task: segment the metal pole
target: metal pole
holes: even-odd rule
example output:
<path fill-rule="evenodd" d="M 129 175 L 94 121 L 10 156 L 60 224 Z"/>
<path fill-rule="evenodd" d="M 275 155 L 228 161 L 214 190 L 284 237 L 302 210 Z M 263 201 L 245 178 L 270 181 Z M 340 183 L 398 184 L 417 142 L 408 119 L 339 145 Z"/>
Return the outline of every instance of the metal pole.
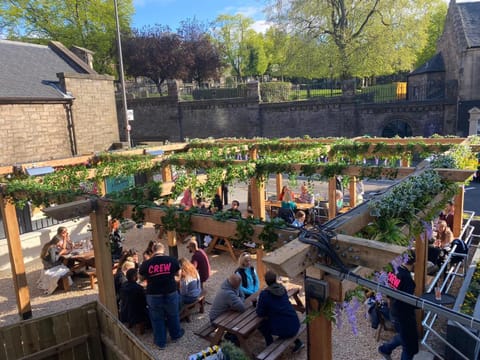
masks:
<path fill-rule="evenodd" d="M 125 86 L 124 75 L 123 58 L 122 54 L 121 39 L 120 26 L 118 12 L 117 0 L 114 0 L 115 18 L 116 22 L 117 42 L 119 61 L 119 75 L 122 91 L 122 98 L 123 112 L 126 134 L 127 141 L 129 149 L 131 147 L 130 128 L 128 120 L 127 111 L 127 103 Z"/>

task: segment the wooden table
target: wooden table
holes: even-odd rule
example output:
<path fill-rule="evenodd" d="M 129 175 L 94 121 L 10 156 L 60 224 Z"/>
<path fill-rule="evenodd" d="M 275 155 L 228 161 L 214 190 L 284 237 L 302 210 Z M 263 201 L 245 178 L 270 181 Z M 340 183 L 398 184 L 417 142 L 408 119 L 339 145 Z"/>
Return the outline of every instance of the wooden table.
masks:
<path fill-rule="evenodd" d="M 227 332 L 234 334 L 238 338 L 240 347 L 250 356 L 252 356 L 251 349 L 248 348 L 246 342 L 250 335 L 260 326 L 262 319 L 256 313 L 256 309 L 252 306 L 248 306 L 246 310 L 242 313 L 234 311 L 228 311 L 221 315 L 212 322 L 217 329 L 213 343 L 219 344 L 223 336 Z"/>
<path fill-rule="evenodd" d="M 273 218 L 273 209 L 276 208 L 281 208 L 281 201 L 265 201 L 265 206 L 268 212 L 269 212 L 270 218 Z M 307 212 L 314 207 L 314 204 L 308 203 L 300 203 L 296 202 L 296 210 L 300 210 L 307 211 Z"/>
<path fill-rule="evenodd" d="M 93 250 L 82 252 L 77 253 L 75 252 L 79 250 L 73 250 L 72 253 L 67 256 L 64 257 L 68 258 L 73 259 L 75 262 L 72 268 L 72 270 L 78 270 L 84 267 L 88 270 L 88 267 L 95 267 L 95 258 Z"/>

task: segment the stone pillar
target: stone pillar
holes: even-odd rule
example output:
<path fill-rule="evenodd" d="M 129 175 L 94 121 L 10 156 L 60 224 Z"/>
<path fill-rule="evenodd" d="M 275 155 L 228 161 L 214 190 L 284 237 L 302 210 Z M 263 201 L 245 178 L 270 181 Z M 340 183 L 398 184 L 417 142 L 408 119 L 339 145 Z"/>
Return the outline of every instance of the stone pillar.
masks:
<path fill-rule="evenodd" d="M 175 80 L 168 80 L 167 82 L 168 96 L 173 99 L 178 101 L 179 97 L 179 91 L 178 82 Z"/>
<path fill-rule="evenodd" d="M 476 107 L 473 107 L 468 111 L 470 115 L 469 118 L 469 130 L 468 134 L 469 136 L 478 134 L 480 129 L 479 125 L 480 119 L 480 109 Z"/>
<path fill-rule="evenodd" d="M 354 97 L 355 95 L 356 84 L 355 79 L 350 79 L 348 80 L 343 80 L 342 83 L 341 88 L 342 86 L 342 96 L 345 97 Z"/>
<path fill-rule="evenodd" d="M 247 88 L 247 97 L 250 98 L 254 98 L 258 100 L 259 102 L 261 101 L 260 92 L 260 83 L 255 81 L 256 82 L 249 82 L 246 84 Z"/>

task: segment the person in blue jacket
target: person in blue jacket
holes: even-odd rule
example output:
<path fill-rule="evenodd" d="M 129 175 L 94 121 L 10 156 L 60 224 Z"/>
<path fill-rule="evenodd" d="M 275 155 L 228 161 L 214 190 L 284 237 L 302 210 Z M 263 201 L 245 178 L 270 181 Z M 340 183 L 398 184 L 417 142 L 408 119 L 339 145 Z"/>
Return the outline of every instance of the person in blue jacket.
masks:
<path fill-rule="evenodd" d="M 243 293 L 246 298 L 259 290 L 259 281 L 258 276 L 255 269 L 251 264 L 252 261 L 251 256 L 248 252 L 244 252 L 239 256 L 238 263 L 238 267 L 235 272 L 240 276 L 242 280 L 240 288 Z"/>
<path fill-rule="evenodd" d="M 288 294 L 284 286 L 276 281 L 277 277 L 275 273 L 269 270 L 265 275 L 265 281 L 268 287 L 260 292 L 256 310 L 257 315 L 264 318 L 259 329 L 265 339 L 267 347 L 273 342 L 273 335 L 278 336 L 281 338 L 287 338 L 295 336 L 299 330 L 300 326 L 300 322 L 296 312 L 289 300 Z M 305 346 L 298 337 L 295 341 L 293 352 L 297 352 Z"/>

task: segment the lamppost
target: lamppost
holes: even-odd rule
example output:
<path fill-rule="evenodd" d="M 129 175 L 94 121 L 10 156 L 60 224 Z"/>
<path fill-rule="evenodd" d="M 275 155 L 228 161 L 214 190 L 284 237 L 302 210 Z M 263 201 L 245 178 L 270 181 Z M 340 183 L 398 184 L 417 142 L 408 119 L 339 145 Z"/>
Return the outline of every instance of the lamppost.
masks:
<path fill-rule="evenodd" d="M 119 75 L 122 91 L 122 102 L 124 121 L 125 125 L 127 142 L 129 148 L 131 147 L 130 128 L 127 111 L 127 104 L 124 74 L 123 60 L 121 42 L 120 26 L 118 12 L 117 0 L 114 0 L 114 5 L 116 25 L 117 45 L 118 49 L 119 65 Z"/>
<path fill-rule="evenodd" d="M 330 77 L 330 97 L 334 96 L 333 95 L 333 65 L 331 61 L 330 61 L 329 65 Z"/>

